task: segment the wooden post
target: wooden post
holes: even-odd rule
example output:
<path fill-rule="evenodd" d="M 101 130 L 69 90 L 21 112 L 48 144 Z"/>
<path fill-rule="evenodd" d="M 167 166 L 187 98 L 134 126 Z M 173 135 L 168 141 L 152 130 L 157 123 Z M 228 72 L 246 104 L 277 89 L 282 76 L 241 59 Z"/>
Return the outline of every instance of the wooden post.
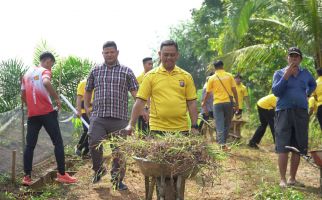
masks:
<path fill-rule="evenodd" d="M 11 175 L 12 181 L 14 184 L 16 180 L 16 150 L 13 150 L 12 153 L 12 171 Z"/>
<path fill-rule="evenodd" d="M 21 120 L 22 132 L 22 152 L 24 151 L 25 145 L 25 130 L 24 121 L 25 123 L 24 116 L 24 102 L 21 102 L 21 110 L 22 116 Z"/>
<path fill-rule="evenodd" d="M 145 198 L 148 199 L 149 190 L 150 180 L 148 179 L 151 179 L 147 176 L 145 176 Z"/>
<path fill-rule="evenodd" d="M 320 167 L 320 194 L 322 197 L 322 167 Z"/>
<path fill-rule="evenodd" d="M 152 177 L 151 182 L 149 186 L 147 200 L 152 200 L 153 193 L 156 182 L 156 178 L 154 177 Z"/>

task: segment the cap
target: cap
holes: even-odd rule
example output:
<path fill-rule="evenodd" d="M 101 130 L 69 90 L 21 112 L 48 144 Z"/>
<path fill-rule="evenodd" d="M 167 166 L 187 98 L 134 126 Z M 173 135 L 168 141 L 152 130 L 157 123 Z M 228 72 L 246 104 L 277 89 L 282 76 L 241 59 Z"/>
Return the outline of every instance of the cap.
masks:
<path fill-rule="evenodd" d="M 290 47 L 288 50 L 288 55 L 293 54 L 297 54 L 301 56 L 302 58 L 302 53 L 300 49 L 296 47 Z"/>

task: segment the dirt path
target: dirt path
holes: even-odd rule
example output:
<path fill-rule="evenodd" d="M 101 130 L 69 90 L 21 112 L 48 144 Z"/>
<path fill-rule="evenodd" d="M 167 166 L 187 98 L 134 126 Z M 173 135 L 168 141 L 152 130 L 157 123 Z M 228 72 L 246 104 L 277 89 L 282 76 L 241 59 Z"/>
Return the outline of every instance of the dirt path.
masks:
<path fill-rule="evenodd" d="M 245 146 L 241 146 L 236 149 L 232 150 L 231 155 L 228 159 L 223 162 L 220 174 L 213 187 L 210 186 L 202 187 L 201 180 L 197 177 L 187 182 L 185 194 L 185 199 L 202 199 L 206 200 L 223 199 L 254 199 L 257 192 L 262 185 L 278 185 L 278 173 L 276 157 L 272 146 L 265 146 L 260 150 L 256 150 L 250 149 Z M 129 191 L 120 192 L 118 191 L 113 191 L 111 183 L 109 181 L 109 175 L 105 176 L 99 184 L 91 185 L 91 178 L 92 174 L 90 161 L 80 167 L 76 175 L 79 180 L 78 184 L 71 187 L 68 194 L 68 199 L 86 199 L 131 200 L 144 199 L 144 179 L 133 161 L 129 161 L 125 183 L 129 186 Z M 319 170 L 312 167 L 302 161 L 298 173 L 298 180 L 305 183 L 306 187 L 295 189 L 304 193 L 306 199 L 320 199 L 319 194 Z"/>

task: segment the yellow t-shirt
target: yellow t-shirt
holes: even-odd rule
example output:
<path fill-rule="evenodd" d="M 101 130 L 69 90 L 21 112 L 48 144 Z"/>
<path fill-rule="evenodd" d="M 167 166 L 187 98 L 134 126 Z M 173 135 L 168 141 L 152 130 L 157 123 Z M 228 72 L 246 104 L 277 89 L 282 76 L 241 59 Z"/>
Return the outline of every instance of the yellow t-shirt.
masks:
<path fill-rule="evenodd" d="M 238 97 L 238 104 L 240 109 L 244 108 L 243 107 L 244 99 L 246 97 L 248 97 L 248 92 L 246 86 L 241 83 L 240 85 L 236 84 L 236 88 Z"/>
<path fill-rule="evenodd" d="M 276 107 L 277 101 L 277 97 L 273 95 L 275 94 L 269 94 L 271 95 L 268 95 L 264 97 L 262 97 L 259 101 L 258 99 L 257 105 L 262 108 L 265 109 L 269 110 L 277 108 Z"/>
<path fill-rule="evenodd" d="M 214 75 L 211 76 L 208 81 L 207 86 L 207 92 L 213 92 L 214 98 L 214 104 L 230 102 L 229 94 L 230 96 L 234 96 L 233 95 L 231 88 L 233 87 L 236 87 L 236 85 L 235 81 L 233 77 L 230 73 L 226 72 L 223 70 L 216 70 Z M 217 76 L 219 76 L 220 80 L 219 80 Z M 222 81 L 223 85 L 221 84 Z M 226 90 L 224 89 L 225 86 Z M 227 94 L 228 91 L 229 95 Z"/>
<path fill-rule="evenodd" d="M 313 107 L 313 113 L 316 113 L 317 111 L 318 105 L 317 107 L 317 102 L 313 96 L 311 97 L 310 97 L 308 101 L 309 105 L 309 109 L 310 111 Z"/>
<path fill-rule="evenodd" d="M 169 73 L 161 64 L 160 66 L 152 70 L 147 74 L 145 76 L 136 97 L 145 100 L 150 99 L 150 119 L 149 124 L 151 130 L 162 131 L 188 131 L 190 128 L 188 124 L 187 112 L 188 110 L 187 105 L 187 101 L 197 99 L 196 90 L 192 76 L 187 72 L 177 66 Z"/>
<path fill-rule="evenodd" d="M 143 82 L 143 80 L 145 73 L 144 72 L 142 73 L 136 78 L 139 85 Z"/>
<path fill-rule="evenodd" d="M 82 99 L 82 108 L 81 112 L 82 114 L 86 113 L 85 109 L 84 108 L 84 99 L 85 89 L 87 81 L 87 79 L 82 80 L 78 85 L 77 90 L 77 96 L 82 96 L 81 101 Z M 93 93 L 91 101 L 92 102 L 94 97 L 94 93 Z"/>
<path fill-rule="evenodd" d="M 318 107 L 322 105 L 322 76 L 321 76 L 316 80 L 317 86 L 313 94 L 313 96 L 317 96 L 317 103 L 316 101 L 317 107 Z"/>

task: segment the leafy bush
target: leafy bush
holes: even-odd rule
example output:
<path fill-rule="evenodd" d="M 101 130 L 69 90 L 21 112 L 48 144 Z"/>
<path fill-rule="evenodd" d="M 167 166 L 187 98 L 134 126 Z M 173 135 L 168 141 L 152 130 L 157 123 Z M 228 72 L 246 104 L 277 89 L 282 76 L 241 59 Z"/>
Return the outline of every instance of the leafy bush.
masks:
<path fill-rule="evenodd" d="M 21 77 L 23 76 L 27 69 L 26 67 L 21 60 L 15 59 L 7 59 L 9 60 L 2 61 L 0 64 L 0 112 L 4 112 L 10 110 L 14 108 L 18 105 L 20 104 L 20 95 L 21 81 Z"/>
<path fill-rule="evenodd" d="M 53 69 L 53 84 L 56 89 L 62 94 L 66 96 L 69 101 L 73 104 L 75 104 L 76 100 L 77 86 L 79 82 L 88 76 L 90 70 L 93 65 L 91 61 L 74 56 L 69 56 L 69 57 L 59 60 Z M 60 80 L 60 74 L 61 76 L 61 83 Z"/>

